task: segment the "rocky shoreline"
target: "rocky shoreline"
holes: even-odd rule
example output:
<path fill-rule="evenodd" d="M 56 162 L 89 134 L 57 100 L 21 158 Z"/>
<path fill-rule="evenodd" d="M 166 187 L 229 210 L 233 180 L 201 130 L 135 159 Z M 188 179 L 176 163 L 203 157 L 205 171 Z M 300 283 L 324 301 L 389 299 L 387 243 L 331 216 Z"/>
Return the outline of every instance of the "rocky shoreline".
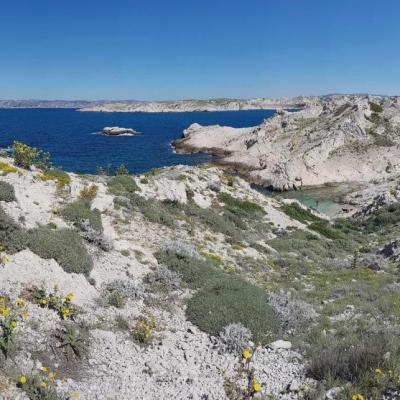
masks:
<path fill-rule="evenodd" d="M 183 137 L 172 144 L 178 152 L 206 152 L 218 156 L 217 163 L 226 166 L 232 166 L 252 182 L 283 191 L 351 181 L 363 183 L 382 178 L 388 178 L 399 175 L 400 104 L 398 98 L 359 96 L 333 96 L 328 98 L 324 97 L 310 103 L 302 110 L 295 112 L 280 111 L 274 116 L 256 127 L 235 129 L 229 127 L 192 125 L 184 131 Z"/>

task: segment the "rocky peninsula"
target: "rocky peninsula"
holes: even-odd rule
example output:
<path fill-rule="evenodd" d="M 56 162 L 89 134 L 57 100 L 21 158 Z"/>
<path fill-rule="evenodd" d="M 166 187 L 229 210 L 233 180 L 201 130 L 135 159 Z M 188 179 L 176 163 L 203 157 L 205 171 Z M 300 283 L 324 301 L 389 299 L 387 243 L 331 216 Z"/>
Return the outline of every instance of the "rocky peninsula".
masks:
<path fill-rule="evenodd" d="M 219 164 L 233 167 L 239 171 L 250 181 L 279 190 L 289 190 L 319 185 L 334 184 L 344 182 L 370 182 L 374 180 L 389 179 L 399 174 L 400 138 L 400 99 L 396 97 L 356 96 L 327 96 L 307 100 L 303 109 L 293 112 L 281 110 L 272 118 L 255 127 L 237 129 L 229 127 L 192 125 L 184 131 L 182 139 L 175 141 L 174 145 L 177 152 L 208 152 L 219 156 Z"/>

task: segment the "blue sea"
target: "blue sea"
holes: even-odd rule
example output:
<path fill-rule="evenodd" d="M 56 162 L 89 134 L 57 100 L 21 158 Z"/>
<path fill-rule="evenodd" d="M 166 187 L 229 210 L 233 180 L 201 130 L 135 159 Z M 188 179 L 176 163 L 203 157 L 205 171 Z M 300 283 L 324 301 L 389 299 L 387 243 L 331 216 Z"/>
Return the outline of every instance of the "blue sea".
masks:
<path fill-rule="evenodd" d="M 247 127 L 257 125 L 274 114 L 271 110 L 231 111 L 223 112 L 157 113 L 118 113 L 80 112 L 73 109 L 0 109 L 0 148 L 10 147 L 13 141 L 17 140 L 50 152 L 54 165 L 71 172 L 88 173 L 95 173 L 98 167 L 105 167 L 111 164 L 114 168 L 122 163 L 133 173 L 142 173 L 154 168 L 182 164 L 193 165 L 203 163 L 211 159 L 210 155 L 200 154 L 186 155 L 174 153 L 170 143 L 174 140 L 180 138 L 184 129 L 194 122 L 204 125 L 216 124 L 237 127 Z M 99 134 L 104 126 L 118 126 L 132 128 L 141 133 L 136 136 L 109 137 Z"/>

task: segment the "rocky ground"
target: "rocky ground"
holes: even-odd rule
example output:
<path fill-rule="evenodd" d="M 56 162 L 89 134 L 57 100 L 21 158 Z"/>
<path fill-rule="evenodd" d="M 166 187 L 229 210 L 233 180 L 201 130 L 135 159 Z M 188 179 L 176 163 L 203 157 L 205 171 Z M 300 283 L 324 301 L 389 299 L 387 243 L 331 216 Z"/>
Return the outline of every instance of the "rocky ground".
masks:
<path fill-rule="evenodd" d="M 257 127 L 237 129 L 228 127 L 191 125 L 184 133 L 183 138 L 175 142 L 176 151 L 191 152 L 206 151 L 220 156 L 220 164 L 233 166 L 242 173 L 251 181 L 280 190 L 291 190 L 303 187 L 348 182 L 367 182 L 389 178 L 399 175 L 400 107 L 399 99 L 395 97 L 353 96 L 330 96 L 316 99 L 309 99 L 302 110 L 295 112 L 279 111 L 275 117 L 266 120 Z"/>
<path fill-rule="evenodd" d="M 255 398 L 310 399 L 396 398 L 400 380 L 399 302 L 400 208 L 398 201 L 398 177 L 390 172 L 391 179 L 381 178 L 363 198 L 370 200 L 362 204 L 354 194 L 348 195 L 355 209 L 354 215 L 345 219 L 330 219 L 291 201 L 266 196 L 252 189 L 246 181 L 209 165 L 194 167 L 181 166 L 153 170 L 142 176 L 129 176 L 122 168 L 117 176 L 80 176 L 55 169 L 25 168 L 15 165 L 18 159 L 0 158 L 0 241 L 1 245 L 0 292 L 0 399 L 251 399 Z"/>

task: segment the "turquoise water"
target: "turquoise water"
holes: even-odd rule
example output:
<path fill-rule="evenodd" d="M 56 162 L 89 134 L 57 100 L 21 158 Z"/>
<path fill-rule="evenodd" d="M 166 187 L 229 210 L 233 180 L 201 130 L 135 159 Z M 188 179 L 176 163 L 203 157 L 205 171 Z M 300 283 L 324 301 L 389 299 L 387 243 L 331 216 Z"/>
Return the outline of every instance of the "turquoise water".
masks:
<path fill-rule="evenodd" d="M 0 147 L 9 147 L 15 139 L 50 152 L 55 165 L 72 172 L 94 173 L 98 167 L 104 167 L 111 163 L 114 167 L 124 162 L 132 173 L 141 173 L 154 168 L 179 164 L 199 164 L 210 160 L 211 156 L 203 154 L 175 154 L 171 146 L 172 141 L 181 137 L 183 130 L 195 122 L 205 125 L 219 124 L 235 127 L 245 127 L 257 125 L 274 114 L 273 110 L 259 110 L 215 112 L 167 113 L 118 113 L 80 112 L 73 109 L 0 109 Z M 98 133 L 106 126 L 120 126 L 134 129 L 141 133 L 136 136 L 107 137 Z"/>
<path fill-rule="evenodd" d="M 342 211 L 342 208 L 348 206 L 342 204 L 341 197 L 355 190 L 356 188 L 354 184 L 343 183 L 343 184 L 305 189 L 296 191 L 280 192 L 275 192 L 261 187 L 257 187 L 257 190 L 271 197 L 279 196 L 288 199 L 296 199 L 306 206 L 329 216 L 335 216 Z"/>

